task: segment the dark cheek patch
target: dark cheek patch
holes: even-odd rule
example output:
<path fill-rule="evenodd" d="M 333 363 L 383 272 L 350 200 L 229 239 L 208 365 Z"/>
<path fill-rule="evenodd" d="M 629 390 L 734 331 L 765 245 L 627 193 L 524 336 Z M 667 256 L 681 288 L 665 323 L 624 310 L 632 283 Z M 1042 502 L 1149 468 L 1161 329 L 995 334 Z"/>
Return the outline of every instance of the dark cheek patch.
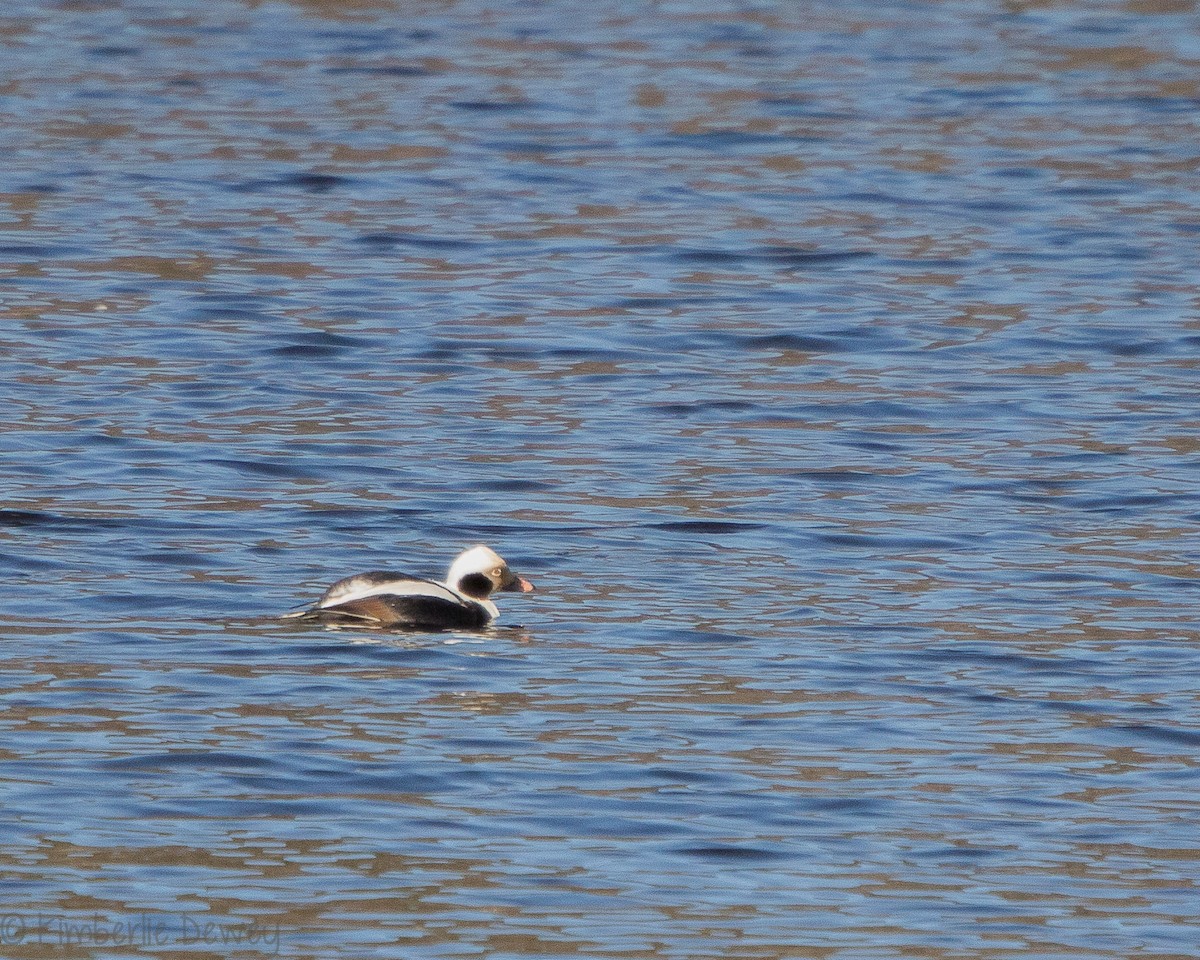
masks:
<path fill-rule="evenodd" d="M 465 595 L 474 598 L 487 598 L 493 590 L 493 584 L 487 576 L 481 573 L 473 573 L 462 577 L 457 584 L 457 589 Z"/>

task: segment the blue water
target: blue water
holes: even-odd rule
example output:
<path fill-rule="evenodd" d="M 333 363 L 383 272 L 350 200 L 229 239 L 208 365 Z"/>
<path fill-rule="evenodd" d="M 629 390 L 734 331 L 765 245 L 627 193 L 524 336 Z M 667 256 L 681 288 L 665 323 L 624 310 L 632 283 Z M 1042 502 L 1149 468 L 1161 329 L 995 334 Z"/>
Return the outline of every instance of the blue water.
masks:
<path fill-rule="evenodd" d="M 1199 957 L 1200 807 L 1197 602 L 1200 423 L 1196 147 L 1200 29 L 1193 3 L 563 3 L 16 3 L 0 12 L 0 300 L 2 676 L 0 687 L 0 952 L 15 956 L 799 958 Z M 539 591 L 501 599 L 501 623 L 488 633 L 423 635 L 320 628 L 277 619 L 347 573 L 388 567 L 438 577 L 459 548 L 480 541 L 496 547 Z"/>

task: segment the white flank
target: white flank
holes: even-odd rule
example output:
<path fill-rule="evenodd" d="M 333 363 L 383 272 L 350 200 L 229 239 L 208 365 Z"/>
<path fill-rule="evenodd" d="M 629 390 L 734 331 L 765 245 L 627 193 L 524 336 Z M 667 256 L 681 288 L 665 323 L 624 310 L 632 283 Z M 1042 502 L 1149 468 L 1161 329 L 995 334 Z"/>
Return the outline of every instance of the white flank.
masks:
<path fill-rule="evenodd" d="M 400 596 L 423 596 L 434 597 L 451 602 L 461 603 L 465 598 L 445 585 L 430 581 L 404 579 L 355 588 L 351 588 L 322 601 L 320 606 L 326 608 L 362 598 L 384 594 Z"/>
<path fill-rule="evenodd" d="M 447 585 L 429 581 L 410 579 L 402 579 L 340 592 L 318 604 L 320 609 L 331 609 L 352 601 L 368 597 L 381 595 L 429 597 L 460 605 L 477 605 L 483 608 L 493 620 L 498 616 L 498 609 L 492 602 L 468 597 Z"/>

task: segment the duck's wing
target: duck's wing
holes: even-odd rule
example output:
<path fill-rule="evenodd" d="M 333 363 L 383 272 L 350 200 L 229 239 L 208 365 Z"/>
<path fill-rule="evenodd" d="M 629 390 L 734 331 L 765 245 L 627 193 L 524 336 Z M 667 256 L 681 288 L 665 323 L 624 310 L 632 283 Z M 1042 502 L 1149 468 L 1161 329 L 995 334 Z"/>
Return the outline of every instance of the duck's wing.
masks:
<path fill-rule="evenodd" d="M 445 584 L 392 571 L 371 571 L 339 580 L 328 588 L 314 607 L 287 616 L 288 618 L 337 624 L 425 630 L 450 629 L 474 629 L 484 626 L 495 617 L 494 607 L 462 595 Z"/>
<path fill-rule="evenodd" d="M 341 579 L 330 586 L 318 600 L 317 606 L 324 607 L 358 597 L 376 593 L 393 586 L 402 589 L 407 585 L 415 583 L 437 585 L 432 582 L 400 572 L 388 571 L 370 571 Z"/>
<path fill-rule="evenodd" d="M 329 606 L 312 608 L 300 615 L 302 619 L 334 624 L 420 630 L 465 629 L 477 629 L 488 624 L 492 618 L 488 610 L 479 603 L 455 596 L 447 590 L 440 594 L 418 593 L 379 593 L 354 598 Z"/>

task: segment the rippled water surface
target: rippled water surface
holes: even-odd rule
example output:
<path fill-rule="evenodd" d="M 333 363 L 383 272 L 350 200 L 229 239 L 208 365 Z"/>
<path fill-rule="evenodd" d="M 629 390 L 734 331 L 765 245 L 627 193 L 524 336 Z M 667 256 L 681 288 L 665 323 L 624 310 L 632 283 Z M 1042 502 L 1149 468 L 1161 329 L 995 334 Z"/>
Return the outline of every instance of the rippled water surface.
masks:
<path fill-rule="evenodd" d="M 1200 460 L 1199 21 L 1193 0 L 894 3 L 385 0 L 284 2 L 14 1 L 0 10 L 0 419 L 3 682 L 0 686 L 0 953 L 21 956 L 783 958 L 1200 957 L 1200 631 L 1196 628 Z M 461 545 L 490 542 L 540 590 L 502 599 L 502 624 L 488 633 L 420 635 L 321 629 L 275 619 L 346 573 L 389 566 L 437 576 Z"/>

